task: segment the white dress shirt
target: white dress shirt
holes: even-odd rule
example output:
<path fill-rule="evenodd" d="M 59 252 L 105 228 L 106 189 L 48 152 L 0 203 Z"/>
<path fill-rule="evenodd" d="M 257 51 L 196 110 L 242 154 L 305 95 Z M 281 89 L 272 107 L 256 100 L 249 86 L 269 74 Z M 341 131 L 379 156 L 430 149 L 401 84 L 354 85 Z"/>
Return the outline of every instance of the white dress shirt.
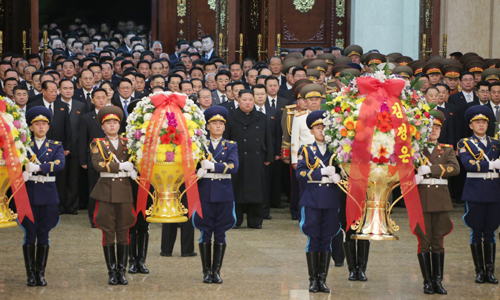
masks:
<path fill-rule="evenodd" d="M 255 105 L 256 110 L 264 114 L 266 114 L 266 110 L 265 105 L 259 106 L 256 104 Z"/>
<path fill-rule="evenodd" d="M 268 95 L 268 98 L 269 104 L 272 108 L 273 106 L 273 99 L 274 101 L 274 108 L 276 108 L 278 103 L 277 102 L 277 94 L 274 98 Z"/>
<path fill-rule="evenodd" d="M 107 136 L 114 148 L 116 150 L 118 149 L 119 141 L 119 136 L 117 136 L 114 138 Z"/>
<path fill-rule="evenodd" d="M 462 90 L 462 92 L 465 97 L 467 103 L 469 103 L 473 102 L 474 98 L 474 95 L 472 90 L 470 93 L 468 93 Z"/>
<path fill-rule="evenodd" d="M 318 150 L 320 151 L 321 155 L 324 155 L 326 151 L 326 143 L 317 142 L 316 140 L 317 147 L 318 145 Z"/>
<path fill-rule="evenodd" d="M 54 113 L 54 102 L 50 103 L 43 98 L 43 100 L 44 106 L 50 110 L 51 110 L 52 116 Z M 49 107 L 52 106 L 52 109 Z"/>
<path fill-rule="evenodd" d="M 211 138 L 210 138 L 212 145 L 213 149 L 216 149 L 218 145 L 222 138 L 223 137 L 221 137 L 217 139 Z"/>
<path fill-rule="evenodd" d="M 44 138 L 40 139 L 35 137 L 35 142 L 36 144 L 38 149 L 41 149 L 41 147 L 46 139 L 47 138 Z"/>
<path fill-rule="evenodd" d="M 216 89 L 217 93 L 220 103 L 223 103 L 228 101 L 227 95 L 222 93 L 217 89 L 217 91 Z M 223 98 L 222 96 L 224 96 L 224 100 Z"/>

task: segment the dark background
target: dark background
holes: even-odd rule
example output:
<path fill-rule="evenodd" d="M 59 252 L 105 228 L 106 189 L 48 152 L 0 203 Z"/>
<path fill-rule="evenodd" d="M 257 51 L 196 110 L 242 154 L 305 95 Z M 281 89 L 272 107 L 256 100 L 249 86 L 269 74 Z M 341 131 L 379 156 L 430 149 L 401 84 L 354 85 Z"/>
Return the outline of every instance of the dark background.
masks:
<path fill-rule="evenodd" d="M 45 24 L 56 23 L 64 30 L 68 28 L 66 27 L 78 17 L 90 24 L 100 25 L 102 21 L 110 21 L 112 26 L 115 27 L 118 21 L 126 21 L 129 19 L 133 20 L 138 24 L 143 24 L 149 29 L 151 25 L 151 0 L 40 0 L 39 5 L 40 26 Z"/>

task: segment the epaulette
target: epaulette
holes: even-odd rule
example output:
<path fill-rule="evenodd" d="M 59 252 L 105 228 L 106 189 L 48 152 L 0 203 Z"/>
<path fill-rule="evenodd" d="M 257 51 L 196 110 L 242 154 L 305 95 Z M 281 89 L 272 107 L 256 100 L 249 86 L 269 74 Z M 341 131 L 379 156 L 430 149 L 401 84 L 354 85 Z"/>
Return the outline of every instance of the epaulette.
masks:
<path fill-rule="evenodd" d="M 122 137 L 122 140 L 127 141 L 128 141 L 128 138 L 124 137 Z"/>
<path fill-rule="evenodd" d="M 290 104 L 292 105 L 288 105 L 284 106 L 288 109 L 291 109 L 297 107 L 297 104 Z"/>
<path fill-rule="evenodd" d="M 237 144 L 237 142 L 229 140 L 226 140 L 224 141 L 232 144 Z"/>
<path fill-rule="evenodd" d="M 58 141 L 48 140 L 46 141 L 52 144 L 57 144 L 55 145 L 62 143 Z"/>
<path fill-rule="evenodd" d="M 466 138 L 461 139 L 464 141 L 468 141 L 470 139 Z"/>
<path fill-rule="evenodd" d="M 97 142 L 101 141 L 105 141 L 105 138 L 94 138 L 94 141 Z"/>
<path fill-rule="evenodd" d="M 298 117 L 306 114 L 308 112 L 306 111 L 299 111 L 301 112 L 296 112 L 295 115 L 295 117 Z"/>
<path fill-rule="evenodd" d="M 449 147 L 453 148 L 453 146 L 448 144 L 445 144 L 441 143 L 440 145 L 444 147 Z"/>

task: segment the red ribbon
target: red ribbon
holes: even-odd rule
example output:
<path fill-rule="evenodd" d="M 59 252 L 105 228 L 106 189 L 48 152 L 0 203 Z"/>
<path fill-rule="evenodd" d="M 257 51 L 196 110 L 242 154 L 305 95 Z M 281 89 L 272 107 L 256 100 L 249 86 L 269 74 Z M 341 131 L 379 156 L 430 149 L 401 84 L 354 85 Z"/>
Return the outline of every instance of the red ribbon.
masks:
<path fill-rule="evenodd" d="M 2 149 L 4 152 L 5 163 L 8 171 L 11 188 L 14 198 L 17 210 L 19 223 L 22 223 L 25 217 L 28 217 L 34 224 L 34 219 L 29 200 L 24 180 L 22 176 L 22 168 L 21 163 L 17 154 L 17 150 L 14 139 L 12 135 L 10 127 L 5 120 L 3 116 L 0 115 L 0 137 L 2 144 Z M 6 103 L 0 100 L 0 112 L 6 113 Z"/>
<path fill-rule="evenodd" d="M 192 144 L 186 120 L 181 110 L 185 105 L 186 101 L 186 96 L 172 94 L 168 97 L 163 94 L 151 97 L 151 100 L 156 109 L 147 128 L 141 165 L 140 186 L 137 201 L 137 213 L 141 212 L 145 215 L 148 194 L 151 182 L 150 183 L 158 141 L 158 137 L 166 117 L 166 112 L 174 112 L 181 138 L 181 149 L 183 169 L 188 202 L 189 218 L 195 210 L 202 218 L 202 211 L 196 182 L 195 167 L 192 149 Z"/>
<path fill-rule="evenodd" d="M 398 98 L 405 84 L 403 80 L 387 80 L 383 82 L 371 77 L 361 77 L 356 80 L 360 94 L 368 94 L 361 108 L 356 124 L 355 136 L 354 136 L 348 192 L 350 193 L 349 199 L 358 203 L 360 207 L 364 207 L 367 187 L 367 183 L 370 172 L 371 148 L 376 120 L 382 104 L 385 100 L 390 111 L 392 124 L 395 131 L 396 138 L 394 147 L 396 156 L 401 189 L 404 196 L 412 232 L 414 232 L 418 223 L 425 234 L 424 220 L 417 187 L 415 183 L 411 150 L 411 137 L 409 124 L 403 106 Z M 359 208 L 348 201 L 346 207 L 347 225 L 349 226 L 362 218 L 362 212 Z"/>

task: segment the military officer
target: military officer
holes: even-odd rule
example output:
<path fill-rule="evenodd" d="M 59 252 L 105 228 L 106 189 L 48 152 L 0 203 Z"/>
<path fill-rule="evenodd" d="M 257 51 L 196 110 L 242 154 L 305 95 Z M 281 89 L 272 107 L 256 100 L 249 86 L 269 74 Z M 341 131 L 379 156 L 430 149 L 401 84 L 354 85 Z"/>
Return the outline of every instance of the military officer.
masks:
<path fill-rule="evenodd" d="M 409 82 L 411 81 L 411 78 L 413 74 L 413 69 L 410 67 L 406 65 L 402 65 L 395 67 L 392 71 L 393 74 L 395 74 L 399 75 L 405 80 Z"/>
<path fill-rule="evenodd" d="M 201 161 L 201 167 L 196 174 L 201 178 L 198 182 L 198 186 L 202 208 L 203 219 L 194 211 L 192 218 L 193 226 L 201 231 L 199 247 L 204 276 L 203 283 L 222 283 L 220 271 L 226 247 L 226 231 L 233 227 L 236 222 L 234 213 L 235 207 L 233 190 L 231 180 L 231 174 L 236 174 L 238 167 L 238 147 L 236 143 L 222 138 L 228 113 L 226 108 L 219 106 L 209 108 L 204 112 L 210 139 L 205 147 L 206 160 Z M 212 234 L 214 239 L 213 252 L 213 261 L 211 256 L 212 240 Z"/>
<path fill-rule="evenodd" d="M 322 85 L 326 85 L 326 80 L 325 82 L 326 77 L 326 73 L 329 68 L 329 67 L 326 61 L 321 59 L 317 59 L 312 61 L 307 65 L 307 71 L 311 70 L 315 70 L 319 71 L 319 76 L 317 82 Z"/>
<path fill-rule="evenodd" d="M 344 49 L 344 55 L 350 58 L 353 63 L 360 64 L 360 58 L 363 54 L 363 48 L 357 45 L 351 45 Z"/>
<path fill-rule="evenodd" d="M 323 117 L 325 111 L 317 110 L 310 113 L 306 118 L 306 123 L 314 139 L 312 143 L 300 146 L 302 150 L 298 158 L 298 163 L 296 172 L 301 184 L 305 186 L 300 202 L 301 214 L 300 226 L 302 231 L 309 239 L 306 250 L 309 278 L 309 291 L 314 293 L 319 292 L 329 293 L 330 290 L 325 283 L 328 272 L 330 256 L 332 251 L 331 242 L 334 236 L 340 234 L 341 226 L 338 213 L 340 206 L 340 189 L 336 184 L 340 179 L 335 166 L 332 165 L 332 156 L 325 142 L 323 131 L 324 130 Z"/>
<path fill-rule="evenodd" d="M 291 186 L 290 205 L 290 211 L 292 220 L 298 220 L 298 204 L 300 199 L 299 184 L 295 174 L 294 170 L 290 164 L 291 136 L 292 127 L 295 115 L 307 110 L 307 103 L 304 97 L 301 96 L 300 91 L 306 84 L 313 83 L 307 79 L 300 79 L 293 86 L 293 96 L 296 100 L 296 104 L 288 105 L 286 110 L 283 114 L 281 123 L 283 135 L 281 149 L 281 155 L 283 162 L 289 165 L 291 181 L 290 182 Z"/>
<path fill-rule="evenodd" d="M 429 76 L 429 85 L 432 86 L 438 83 L 442 82 L 442 72 L 443 66 L 440 62 L 436 61 L 434 61 L 428 63 L 424 66 L 422 71 Z"/>
<path fill-rule="evenodd" d="M 460 75 L 463 71 L 463 69 L 460 65 L 453 64 L 444 66 L 442 70 L 444 78 L 444 83 L 448 85 L 450 89 L 449 95 L 450 94 L 451 95 L 456 93 L 460 91 L 459 86 L 459 79 Z"/>
<path fill-rule="evenodd" d="M 124 285 L 129 284 L 125 276 L 128 254 L 128 235 L 129 229 L 135 222 L 136 218 L 133 207 L 133 197 L 130 179 L 134 180 L 138 177 L 133 164 L 128 161 L 130 157 L 127 150 L 126 139 L 119 137 L 120 123 L 123 118 L 123 112 L 118 106 L 106 106 L 99 111 L 97 118 L 106 134 L 105 138 L 94 139 L 90 146 L 92 154 L 92 162 L 96 171 L 100 172 L 100 177 L 90 196 L 97 200 L 94 218 L 95 225 L 103 231 L 103 249 L 108 271 L 108 284 L 113 285 L 119 284 Z M 115 239 L 118 247 L 115 256 Z"/>
<path fill-rule="evenodd" d="M 453 210 L 451 199 L 448 188 L 447 177 L 458 175 L 460 168 L 453 149 L 452 145 L 437 143 L 445 117 L 442 111 L 438 111 L 428 140 L 430 147 L 423 150 L 424 159 L 422 165 L 418 169 L 417 182 L 424 218 L 426 235 L 421 230 L 417 230 L 417 236 L 419 241 L 418 258 L 424 281 L 424 293 L 429 294 L 437 293 L 440 294 L 447 294 L 447 292 L 442 286 L 444 259 L 444 246 L 443 248 L 444 237 L 450 233 L 453 228 L 448 212 Z"/>
<path fill-rule="evenodd" d="M 28 153 L 31 162 L 27 165 L 26 170 L 23 174 L 30 203 L 34 218 L 34 223 L 26 217 L 20 225 L 24 229 L 25 233 L 23 248 L 23 252 L 27 274 L 27 286 L 46 286 L 45 273 L 49 250 L 49 233 L 59 222 L 59 214 L 58 210 L 59 198 L 55 181 L 55 173 L 64 169 L 65 159 L 63 145 L 59 142 L 46 139 L 46 135 L 50 127 L 51 123 L 52 115 L 49 109 L 43 106 L 30 108 L 26 114 L 26 119 L 30 129 L 33 133 L 34 139 L 30 145 L 34 155 Z"/>
<path fill-rule="evenodd" d="M 470 124 L 473 134 L 470 138 L 465 138 L 459 141 L 458 146 L 459 157 L 467 172 L 467 176 L 461 200 L 465 202 L 465 213 L 462 220 L 471 230 L 470 245 L 476 272 L 476 283 L 490 282 L 497 285 L 498 281 L 494 275 L 496 245 L 494 231 L 499 227 L 500 203 L 500 184 L 499 173 L 500 168 L 499 151 L 499 143 L 497 139 L 487 136 L 488 121 L 494 117 L 492 112 L 487 106 L 477 105 L 466 109 L 465 118 Z"/>
<path fill-rule="evenodd" d="M 481 79 L 483 81 L 487 81 L 491 83 L 500 81 L 500 70 L 496 68 L 488 68 L 482 72 Z"/>

